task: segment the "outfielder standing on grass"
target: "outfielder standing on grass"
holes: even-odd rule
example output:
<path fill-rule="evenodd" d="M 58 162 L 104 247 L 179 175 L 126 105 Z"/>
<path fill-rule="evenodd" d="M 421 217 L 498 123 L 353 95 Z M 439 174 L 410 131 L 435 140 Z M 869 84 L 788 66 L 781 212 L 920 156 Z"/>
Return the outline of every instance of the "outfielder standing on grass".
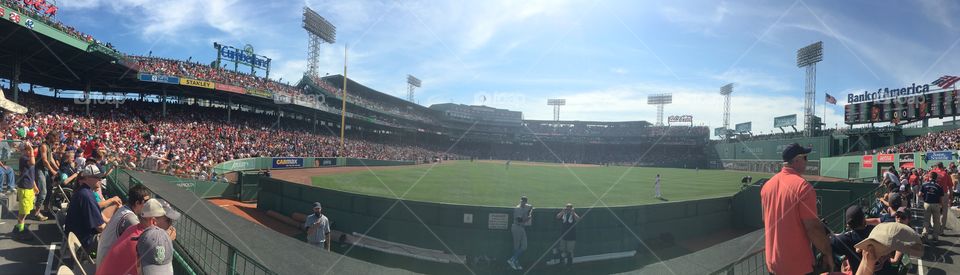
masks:
<path fill-rule="evenodd" d="M 658 199 L 662 198 L 662 195 L 660 187 L 661 187 L 660 180 L 660 176 L 658 173 L 655 178 L 655 198 L 659 198 Z"/>
<path fill-rule="evenodd" d="M 514 220 L 511 226 L 511 231 L 513 239 L 513 244 L 514 252 L 511 258 L 507 261 L 511 268 L 515 270 L 522 270 L 522 266 L 518 262 L 518 260 L 523 251 L 527 249 L 527 239 L 525 229 L 526 226 L 530 226 L 532 223 L 532 216 L 533 206 L 529 204 L 526 196 L 522 196 L 519 204 L 514 208 L 514 212 L 513 214 Z"/>

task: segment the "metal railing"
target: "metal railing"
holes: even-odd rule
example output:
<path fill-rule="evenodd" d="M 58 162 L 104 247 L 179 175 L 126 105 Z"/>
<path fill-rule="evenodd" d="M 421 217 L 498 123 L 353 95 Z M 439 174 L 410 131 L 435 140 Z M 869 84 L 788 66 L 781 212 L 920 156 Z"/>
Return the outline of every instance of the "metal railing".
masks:
<path fill-rule="evenodd" d="M 192 272 L 203 274 L 234 274 L 269 275 L 276 274 L 222 239 L 198 222 L 180 207 L 170 204 L 173 208 L 182 213 L 181 219 L 176 222 L 177 238 L 174 244 L 177 249 L 184 257 L 185 263 Z M 124 170 L 117 169 L 109 177 L 112 187 L 125 196 L 130 186 L 141 182 Z"/>
<path fill-rule="evenodd" d="M 741 258 L 734 262 L 729 264 L 718 270 L 711 273 L 711 275 L 719 275 L 723 274 L 730 275 L 742 275 L 765 274 L 769 274 L 766 267 L 764 250 L 760 249 Z"/>

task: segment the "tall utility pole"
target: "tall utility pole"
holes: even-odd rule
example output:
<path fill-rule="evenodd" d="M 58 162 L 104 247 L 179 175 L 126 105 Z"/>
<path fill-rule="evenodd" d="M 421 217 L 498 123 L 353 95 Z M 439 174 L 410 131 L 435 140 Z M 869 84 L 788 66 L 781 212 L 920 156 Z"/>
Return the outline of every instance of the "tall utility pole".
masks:
<path fill-rule="evenodd" d="M 733 91 L 733 83 L 728 84 L 721 87 L 720 94 L 724 97 L 723 118 L 723 129 L 729 129 L 730 113 L 730 103 L 731 95 Z"/>
<path fill-rule="evenodd" d="M 320 45 L 324 42 L 332 44 L 336 41 L 336 27 L 314 11 L 308 7 L 303 7 L 303 27 L 308 33 L 308 74 L 313 77 L 319 77 L 318 68 Z"/>
<path fill-rule="evenodd" d="M 407 94 L 407 100 L 411 102 L 414 102 L 414 92 L 415 88 L 417 88 L 421 87 L 421 80 L 411 75 L 408 75 L 407 80 L 408 87 Z"/>
<path fill-rule="evenodd" d="M 816 63 L 823 60 L 822 40 L 802 48 L 797 51 L 797 67 L 806 69 L 805 86 L 805 92 L 804 97 L 805 101 L 804 110 L 805 117 L 804 136 L 812 136 L 814 128 L 820 123 L 814 121 L 815 116 L 816 76 Z"/>

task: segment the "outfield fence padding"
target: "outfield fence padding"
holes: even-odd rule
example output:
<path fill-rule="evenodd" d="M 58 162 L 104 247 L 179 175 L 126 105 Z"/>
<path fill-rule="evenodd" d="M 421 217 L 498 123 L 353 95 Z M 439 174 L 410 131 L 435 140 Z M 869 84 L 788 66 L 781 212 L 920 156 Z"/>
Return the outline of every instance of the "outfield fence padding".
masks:
<path fill-rule="evenodd" d="M 506 258 L 512 253 L 512 241 L 508 223 L 506 229 L 490 229 L 490 217 L 506 214 L 511 221 L 512 208 L 446 204 L 414 201 L 399 202 L 395 199 L 350 193 L 267 178 L 261 178 L 257 208 L 264 211 L 271 210 L 289 216 L 295 213 L 310 213 L 314 201 L 324 205 L 323 211 L 332 221 L 333 229 L 347 233 L 360 233 L 381 239 L 424 248 L 448 251 L 447 247 L 458 255 Z M 578 213 L 585 218 L 577 227 L 577 255 L 589 255 L 636 250 L 640 254 L 650 254 L 637 238 L 647 245 L 669 243 L 675 240 L 703 236 L 732 227 L 731 197 L 672 202 L 648 205 L 615 207 L 577 208 Z M 533 214 L 533 225 L 527 228 L 529 250 L 524 257 L 531 261 L 551 248 L 560 235 L 560 223 L 554 218 L 559 209 L 537 208 Z"/>

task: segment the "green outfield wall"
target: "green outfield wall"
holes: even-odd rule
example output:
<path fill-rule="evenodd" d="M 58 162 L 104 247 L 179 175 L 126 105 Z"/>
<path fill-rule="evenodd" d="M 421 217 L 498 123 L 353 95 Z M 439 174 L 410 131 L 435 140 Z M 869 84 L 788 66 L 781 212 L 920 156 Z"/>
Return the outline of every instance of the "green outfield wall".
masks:
<path fill-rule="evenodd" d="M 373 237 L 419 247 L 446 251 L 446 246 L 459 255 L 505 258 L 511 255 L 512 240 L 509 229 L 512 212 L 511 208 L 458 205 L 398 200 L 343 192 L 261 177 L 259 184 L 258 209 L 275 211 L 290 216 L 293 212 L 306 213 L 311 211 L 313 202 L 322 202 L 325 214 L 331 219 L 335 231 L 364 233 Z M 650 205 L 604 208 L 577 208 L 578 213 L 585 218 L 577 227 L 577 255 L 590 255 L 637 250 L 639 254 L 649 253 L 637 239 L 638 237 L 648 244 L 668 242 L 674 240 L 705 236 L 711 233 L 732 228 L 734 215 L 731 209 L 731 197 L 672 202 Z M 559 209 L 536 209 L 533 214 L 533 225 L 527 228 L 530 249 L 523 256 L 531 261 L 549 249 L 560 235 L 560 224 L 554 218 Z"/>
<path fill-rule="evenodd" d="M 383 166 L 412 165 L 417 164 L 413 161 L 375 160 L 354 158 L 332 157 L 257 157 L 232 160 L 217 164 L 213 169 L 214 173 L 220 174 L 241 171 L 269 169 L 287 169 L 310 168 L 341 166 Z"/>
<path fill-rule="evenodd" d="M 923 152 L 891 154 L 872 154 L 849 156 L 842 156 L 825 158 L 821 159 L 821 167 L 820 176 L 853 179 L 867 179 L 869 180 L 882 174 L 883 171 L 891 166 L 898 167 L 914 167 L 928 169 L 942 161 L 945 165 L 958 162 L 958 151 L 939 151 L 937 152 Z M 943 158 L 937 158 L 927 154 L 935 154 Z"/>
<path fill-rule="evenodd" d="M 739 160 L 762 161 L 781 161 L 781 154 L 785 147 L 792 143 L 798 143 L 804 146 L 812 147 L 814 150 L 809 154 L 808 159 L 813 160 L 818 160 L 822 157 L 826 157 L 831 155 L 832 149 L 831 143 L 832 139 L 830 136 L 820 136 L 820 137 L 779 139 L 773 140 L 758 140 L 736 141 L 713 144 L 713 147 L 721 160 Z"/>
<path fill-rule="evenodd" d="M 736 170 L 775 173 L 779 171 L 782 164 L 782 152 L 787 145 L 797 143 L 814 149 L 808 156 L 809 160 L 807 174 L 820 174 L 819 170 L 821 165 L 820 159 L 832 155 L 835 151 L 833 139 L 829 136 L 807 137 L 770 140 L 755 140 L 723 142 L 714 144 L 705 150 L 713 150 L 706 155 L 711 156 L 709 167 Z"/>

